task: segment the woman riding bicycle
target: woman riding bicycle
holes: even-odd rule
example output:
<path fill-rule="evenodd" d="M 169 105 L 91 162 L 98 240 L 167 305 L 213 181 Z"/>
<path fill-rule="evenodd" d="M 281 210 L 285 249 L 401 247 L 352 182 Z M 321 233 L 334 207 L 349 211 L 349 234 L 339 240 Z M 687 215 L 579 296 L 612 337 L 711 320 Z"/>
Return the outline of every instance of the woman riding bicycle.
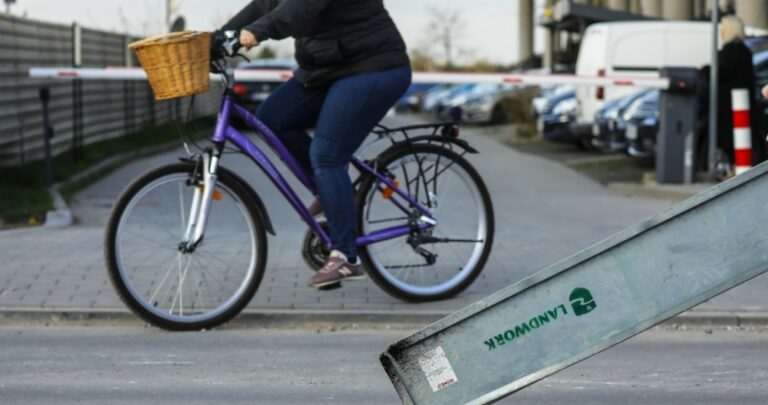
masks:
<path fill-rule="evenodd" d="M 307 283 L 314 288 L 336 283 L 340 280 L 362 278 L 363 274 L 356 248 L 356 222 L 353 189 L 346 167 L 354 152 L 391 107 L 406 92 L 411 80 L 411 67 L 404 42 L 397 28 L 384 7 L 383 0 L 254 0 L 222 27 L 222 31 L 240 30 L 240 44 L 249 49 L 271 39 L 295 38 L 295 56 L 299 66 L 293 77 L 278 88 L 257 109 L 256 116 L 275 132 L 301 165 L 313 174 L 318 195 L 308 209 L 314 216 L 324 211 L 328 223 L 333 250 L 327 262 Z M 315 128 L 314 136 L 310 138 L 306 131 Z"/>

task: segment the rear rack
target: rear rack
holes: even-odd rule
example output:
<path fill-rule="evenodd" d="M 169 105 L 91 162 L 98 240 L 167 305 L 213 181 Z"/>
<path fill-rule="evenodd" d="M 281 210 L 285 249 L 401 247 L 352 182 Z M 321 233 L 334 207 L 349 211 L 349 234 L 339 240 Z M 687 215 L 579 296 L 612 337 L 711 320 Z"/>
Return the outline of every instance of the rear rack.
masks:
<path fill-rule="evenodd" d="M 428 129 L 432 130 L 430 135 L 437 135 L 455 138 L 459 136 L 459 127 L 457 123 L 444 122 L 440 123 L 426 124 L 421 124 L 390 128 L 378 123 L 372 133 L 378 135 L 380 138 L 394 133 L 399 132 L 403 134 L 408 138 L 407 132 L 417 130 Z"/>

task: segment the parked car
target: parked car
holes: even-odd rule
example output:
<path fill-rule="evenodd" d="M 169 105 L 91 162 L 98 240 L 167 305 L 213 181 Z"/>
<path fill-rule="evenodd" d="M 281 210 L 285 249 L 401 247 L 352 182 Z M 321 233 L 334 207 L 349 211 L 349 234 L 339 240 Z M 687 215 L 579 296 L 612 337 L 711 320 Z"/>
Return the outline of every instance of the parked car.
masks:
<path fill-rule="evenodd" d="M 591 141 L 592 145 L 599 149 L 604 149 L 604 145 L 610 136 L 609 134 L 611 130 L 611 121 L 616 117 L 621 99 L 615 99 L 605 102 L 603 105 L 595 114 L 592 124 L 592 137 Z"/>
<path fill-rule="evenodd" d="M 473 90 L 472 89 L 478 84 L 471 83 L 454 86 L 450 90 L 450 91 L 437 101 L 433 110 L 433 113 L 438 120 L 460 120 L 460 110 L 457 109 L 451 110 L 455 105 L 455 100 L 461 99 Z"/>
<path fill-rule="evenodd" d="M 628 154 L 635 157 L 644 158 L 654 157 L 655 153 L 657 136 L 659 128 L 659 101 L 660 93 L 657 89 L 646 93 L 639 102 L 632 105 L 625 113 L 626 129 L 626 138 L 628 142 L 628 146 L 627 150 Z"/>
<path fill-rule="evenodd" d="M 753 54 L 756 54 L 768 51 L 768 36 L 756 36 L 752 37 L 744 38 L 744 42 L 747 47 L 749 47 Z"/>
<path fill-rule="evenodd" d="M 544 115 L 551 114 L 554 107 L 565 99 L 575 97 L 575 89 L 573 86 L 563 85 L 552 87 L 546 90 L 542 89 L 539 97 L 538 97 L 533 101 L 535 113 L 537 118 Z"/>
<path fill-rule="evenodd" d="M 441 103 L 445 98 L 449 96 L 452 90 L 456 86 L 449 84 L 442 84 L 431 88 L 424 93 L 421 102 L 421 111 L 428 113 L 434 113 L 439 103 Z"/>
<path fill-rule="evenodd" d="M 543 85 L 539 87 L 539 92 L 537 96 L 532 100 L 532 113 L 535 119 L 541 116 L 547 105 L 547 102 L 551 97 L 557 90 L 559 86 L 553 85 Z"/>
<path fill-rule="evenodd" d="M 417 112 L 421 109 L 422 99 L 429 90 L 437 86 L 436 84 L 415 83 L 410 85 L 409 89 L 406 92 L 397 102 L 395 106 L 396 111 L 401 112 Z"/>
<path fill-rule="evenodd" d="M 601 150 L 611 152 L 626 151 L 628 144 L 625 134 L 627 121 L 627 112 L 641 103 L 641 100 L 650 90 L 640 90 L 605 104 L 595 115 L 593 120 L 592 141 L 592 145 Z"/>
<path fill-rule="evenodd" d="M 252 110 L 267 98 L 281 83 L 277 82 L 238 82 L 237 79 L 233 89 L 236 102 L 241 105 Z M 249 62 L 245 62 L 238 65 L 238 69 L 251 70 L 294 70 L 297 66 L 296 62 L 291 59 L 261 59 Z"/>
<path fill-rule="evenodd" d="M 631 21 L 621 22 L 598 23 L 589 26 L 585 32 L 579 51 L 576 67 L 576 74 L 582 76 L 634 77 L 658 77 L 660 68 L 668 66 L 685 66 L 696 67 L 709 64 L 711 57 L 712 26 L 706 22 L 662 21 Z M 577 121 L 573 128 L 577 134 L 590 133 L 595 112 L 601 108 L 604 101 L 619 98 L 633 91 L 632 87 L 611 86 L 607 87 L 583 86 L 577 90 L 579 110 Z"/>
<path fill-rule="evenodd" d="M 578 105 L 574 92 L 566 92 L 561 94 L 552 101 L 553 107 L 537 119 L 537 126 L 538 132 L 546 139 L 552 141 L 573 143 L 574 142 L 578 144 L 579 140 L 571 130 L 571 125 L 574 120 Z"/>
<path fill-rule="evenodd" d="M 513 98 L 518 89 L 516 85 L 508 84 L 481 83 L 467 88 L 466 91 L 457 92 L 453 97 L 448 100 L 442 112 L 442 119 L 453 119 L 452 112 L 464 122 L 478 124 L 496 124 L 508 121 L 507 113 L 502 105 L 502 101 L 508 98 Z"/>
<path fill-rule="evenodd" d="M 753 63 L 755 74 L 755 80 L 756 88 L 755 92 L 756 98 L 755 102 L 761 112 L 762 124 L 762 128 L 768 130 L 768 100 L 764 99 L 761 94 L 761 90 L 763 86 L 768 85 L 768 50 L 754 53 L 753 58 Z"/>

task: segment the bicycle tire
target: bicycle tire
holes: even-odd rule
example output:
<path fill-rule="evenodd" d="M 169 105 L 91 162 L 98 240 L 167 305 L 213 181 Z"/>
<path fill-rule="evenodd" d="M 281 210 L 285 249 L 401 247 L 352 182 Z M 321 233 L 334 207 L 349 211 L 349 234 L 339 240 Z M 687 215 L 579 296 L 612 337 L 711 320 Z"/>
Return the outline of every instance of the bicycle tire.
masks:
<path fill-rule="evenodd" d="M 260 285 L 266 267 L 267 247 L 266 226 L 264 222 L 264 213 L 254 199 L 252 192 L 233 173 L 220 166 L 218 170 L 217 190 L 224 195 L 223 200 L 230 199 L 244 217 L 250 238 L 248 242 L 254 250 L 246 267 L 246 276 L 233 294 L 220 306 L 205 313 L 205 304 L 200 304 L 204 313 L 183 315 L 183 303 L 179 302 L 179 314 L 173 315 L 174 303 L 166 315 L 145 296 L 139 293 L 138 277 L 132 278 L 125 269 L 126 253 L 121 250 L 123 243 L 122 228 L 126 228 L 136 206 L 156 188 L 175 182 L 183 178 L 190 178 L 194 165 L 189 162 L 164 166 L 147 172 L 135 180 L 122 192 L 113 209 L 106 229 L 104 252 L 109 278 L 122 302 L 136 315 L 152 325 L 166 330 L 181 331 L 208 329 L 221 325 L 237 315 L 250 301 Z M 204 283 L 213 284 L 214 279 L 221 285 L 217 272 L 221 271 L 222 263 L 205 259 L 212 271 L 200 272 L 196 287 L 201 303 L 200 287 L 205 288 Z M 205 236 L 211 235 L 212 227 L 216 225 L 216 215 L 223 216 L 225 212 L 219 213 L 212 208 Z M 187 268 L 177 287 L 179 296 L 184 292 L 187 273 L 193 259 L 187 259 Z M 202 252 L 197 250 L 190 255 L 200 254 L 198 262 L 203 267 Z M 210 242 L 204 237 L 200 249 Z M 179 195 L 186 191 L 179 185 Z M 233 260 L 223 271 L 228 272 Z M 183 197 L 180 212 L 184 212 Z M 190 274 L 189 284 L 195 284 Z M 129 210 L 125 218 L 127 207 L 134 207 Z M 165 214 L 158 214 L 158 220 Z M 158 292 L 164 280 L 157 287 Z M 182 256 L 179 252 L 176 261 Z M 118 246 L 118 236 L 121 242 Z M 225 276 L 225 283 L 229 281 Z"/>
<path fill-rule="evenodd" d="M 471 269 L 460 269 L 460 273 L 466 270 L 464 275 L 442 290 L 438 288 L 428 292 L 421 292 L 416 289 L 403 288 L 402 284 L 395 280 L 385 267 L 377 263 L 374 250 L 375 244 L 359 248 L 359 254 L 368 274 L 375 283 L 387 293 L 402 300 L 412 302 L 425 302 L 446 299 L 459 294 L 472 284 L 482 271 L 489 256 L 492 247 L 494 234 L 494 213 L 490 195 L 481 177 L 468 161 L 458 154 L 445 148 L 432 144 L 411 144 L 387 152 L 378 158 L 378 166 L 382 168 L 389 168 L 392 164 L 412 155 L 433 155 L 455 163 L 459 168 L 465 172 L 467 181 L 471 181 L 474 185 L 484 218 L 486 228 L 482 248 L 477 259 Z M 380 182 L 373 176 L 369 174 L 361 184 L 356 203 L 358 234 L 365 234 L 365 217 L 368 211 L 366 206 L 370 201 L 372 189 Z M 438 218 L 437 230 L 440 226 Z"/>

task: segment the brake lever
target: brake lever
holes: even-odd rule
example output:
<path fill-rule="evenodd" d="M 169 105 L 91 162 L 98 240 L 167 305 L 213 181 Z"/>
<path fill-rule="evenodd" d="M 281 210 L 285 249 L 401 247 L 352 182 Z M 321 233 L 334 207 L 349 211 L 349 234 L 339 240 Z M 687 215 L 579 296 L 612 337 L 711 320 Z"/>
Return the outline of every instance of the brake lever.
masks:
<path fill-rule="evenodd" d="M 233 30 L 229 30 L 224 32 L 226 38 L 223 44 L 224 49 L 228 57 L 232 57 L 236 56 L 238 51 L 241 47 L 239 40 L 239 36 L 237 31 Z"/>
<path fill-rule="evenodd" d="M 239 39 L 229 39 L 224 42 L 223 46 L 226 53 L 228 57 L 233 57 L 237 55 L 237 52 L 240 48 Z"/>

